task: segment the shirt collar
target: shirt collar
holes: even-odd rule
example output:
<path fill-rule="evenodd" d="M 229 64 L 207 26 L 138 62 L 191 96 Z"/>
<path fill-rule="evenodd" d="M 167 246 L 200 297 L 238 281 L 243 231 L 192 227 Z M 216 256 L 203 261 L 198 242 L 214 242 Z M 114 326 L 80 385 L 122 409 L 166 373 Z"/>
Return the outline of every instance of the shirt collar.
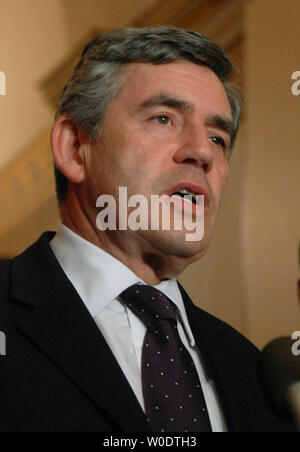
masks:
<path fill-rule="evenodd" d="M 72 231 L 66 225 L 61 224 L 55 236 L 49 244 L 66 275 L 82 299 L 93 318 L 98 314 L 123 292 L 123 291 L 135 283 L 145 284 L 141 279 L 122 263 L 111 255 Z M 175 278 L 164 280 L 154 287 L 158 289 L 171 299 L 178 308 L 180 317 L 183 324 L 191 346 L 196 345 L 189 324 L 180 290 Z"/>
<path fill-rule="evenodd" d="M 172 279 L 164 280 L 158 285 L 154 287 L 158 289 L 162 292 L 175 304 L 178 309 L 180 318 L 186 333 L 188 339 L 191 346 L 194 347 L 195 345 L 195 341 L 190 327 L 185 308 L 182 296 L 176 279 L 174 278 Z"/>

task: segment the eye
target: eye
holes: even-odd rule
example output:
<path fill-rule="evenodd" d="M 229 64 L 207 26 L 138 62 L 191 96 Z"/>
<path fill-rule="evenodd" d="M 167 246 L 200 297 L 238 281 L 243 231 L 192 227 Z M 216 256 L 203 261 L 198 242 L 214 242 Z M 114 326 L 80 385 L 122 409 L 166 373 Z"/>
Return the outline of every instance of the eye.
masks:
<path fill-rule="evenodd" d="M 214 143 L 219 146 L 220 146 L 224 149 L 226 149 L 226 144 L 224 139 L 220 137 L 216 136 L 208 138 Z"/>
<path fill-rule="evenodd" d="M 169 117 L 166 115 L 160 115 L 153 118 L 153 119 L 160 124 L 165 125 L 169 125 L 171 121 Z"/>

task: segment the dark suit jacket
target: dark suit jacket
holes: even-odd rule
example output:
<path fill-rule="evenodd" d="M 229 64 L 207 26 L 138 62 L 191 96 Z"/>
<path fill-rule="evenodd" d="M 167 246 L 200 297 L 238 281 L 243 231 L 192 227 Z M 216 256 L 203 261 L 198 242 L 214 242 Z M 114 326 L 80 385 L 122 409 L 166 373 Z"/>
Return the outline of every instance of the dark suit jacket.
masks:
<path fill-rule="evenodd" d="M 94 432 L 149 432 L 145 416 L 118 364 L 81 299 L 63 272 L 49 245 L 54 233 L 48 232 L 22 254 L 12 260 L 0 262 L 0 330 L 6 334 L 6 356 L 0 356 L 0 432 L 71 432 L 75 431 Z M 203 357 L 206 368 L 215 382 L 229 431 L 235 432 L 288 431 L 289 427 L 281 422 L 271 413 L 264 400 L 257 377 L 257 362 L 261 353 L 242 336 L 229 326 L 193 305 L 185 291 L 181 288 L 186 310 L 195 339 Z"/>

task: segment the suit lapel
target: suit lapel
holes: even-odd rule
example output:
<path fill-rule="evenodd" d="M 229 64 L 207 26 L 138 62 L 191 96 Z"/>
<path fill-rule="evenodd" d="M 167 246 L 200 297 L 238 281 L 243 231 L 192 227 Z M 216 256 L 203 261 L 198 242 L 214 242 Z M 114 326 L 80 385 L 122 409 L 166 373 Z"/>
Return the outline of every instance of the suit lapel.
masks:
<path fill-rule="evenodd" d="M 13 260 L 12 269 L 12 285 L 11 298 L 14 303 L 15 316 L 19 329 L 37 345 L 91 399 L 116 423 L 125 431 L 149 431 L 145 416 L 133 392 L 101 333 L 90 315 L 81 299 L 65 275 L 58 263 L 49 245 L 52 233 L 46 233 L 33 245 L 21 255 Z M 18 309 L 19 302 L 32 308 L 24 314 L 24 309 Z"/>
<path fill-rule="evenodd" d="M 249 375 L 241 371 L 239 367 L 240 359 L 246 360 L 242 349 L 238 350 L 236 346 L 237 341 L 232 342 L 232 334 L 233 330 L 229 327 L 224 328 L 224 323 L 202 310 L 196 307 L 180 284 L 179 285 L 192 331 L 197 345 L 199 349 L 209 378 L 214 381 L 229 431 L 236 432 L 247 431 L 248 419 L 256 419 L 256 411 L 255 398 L 249 394 L 249 390 L 252 386 L 251 380 Z"/>

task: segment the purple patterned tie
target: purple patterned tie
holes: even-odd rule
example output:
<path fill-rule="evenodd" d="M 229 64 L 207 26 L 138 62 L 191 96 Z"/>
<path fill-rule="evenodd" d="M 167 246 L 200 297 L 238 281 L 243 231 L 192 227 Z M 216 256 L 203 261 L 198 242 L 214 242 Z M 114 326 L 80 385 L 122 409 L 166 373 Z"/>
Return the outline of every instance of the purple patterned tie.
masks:
<path fill-rule="evenodd" d="M 211 432 L 211 426 L 199 378 L 190 355 L 180 339 L 177 329 L 177 320 L 176 307 L 165 295 L 158 290 L 150 286 L 135 284 L 123 292 L 120 297 L 135 314 L 140 318 L 147 328 L 142 351 L 142 382 L 146 416 L 149 420 L 152 431 L 157 432 Z"/>

